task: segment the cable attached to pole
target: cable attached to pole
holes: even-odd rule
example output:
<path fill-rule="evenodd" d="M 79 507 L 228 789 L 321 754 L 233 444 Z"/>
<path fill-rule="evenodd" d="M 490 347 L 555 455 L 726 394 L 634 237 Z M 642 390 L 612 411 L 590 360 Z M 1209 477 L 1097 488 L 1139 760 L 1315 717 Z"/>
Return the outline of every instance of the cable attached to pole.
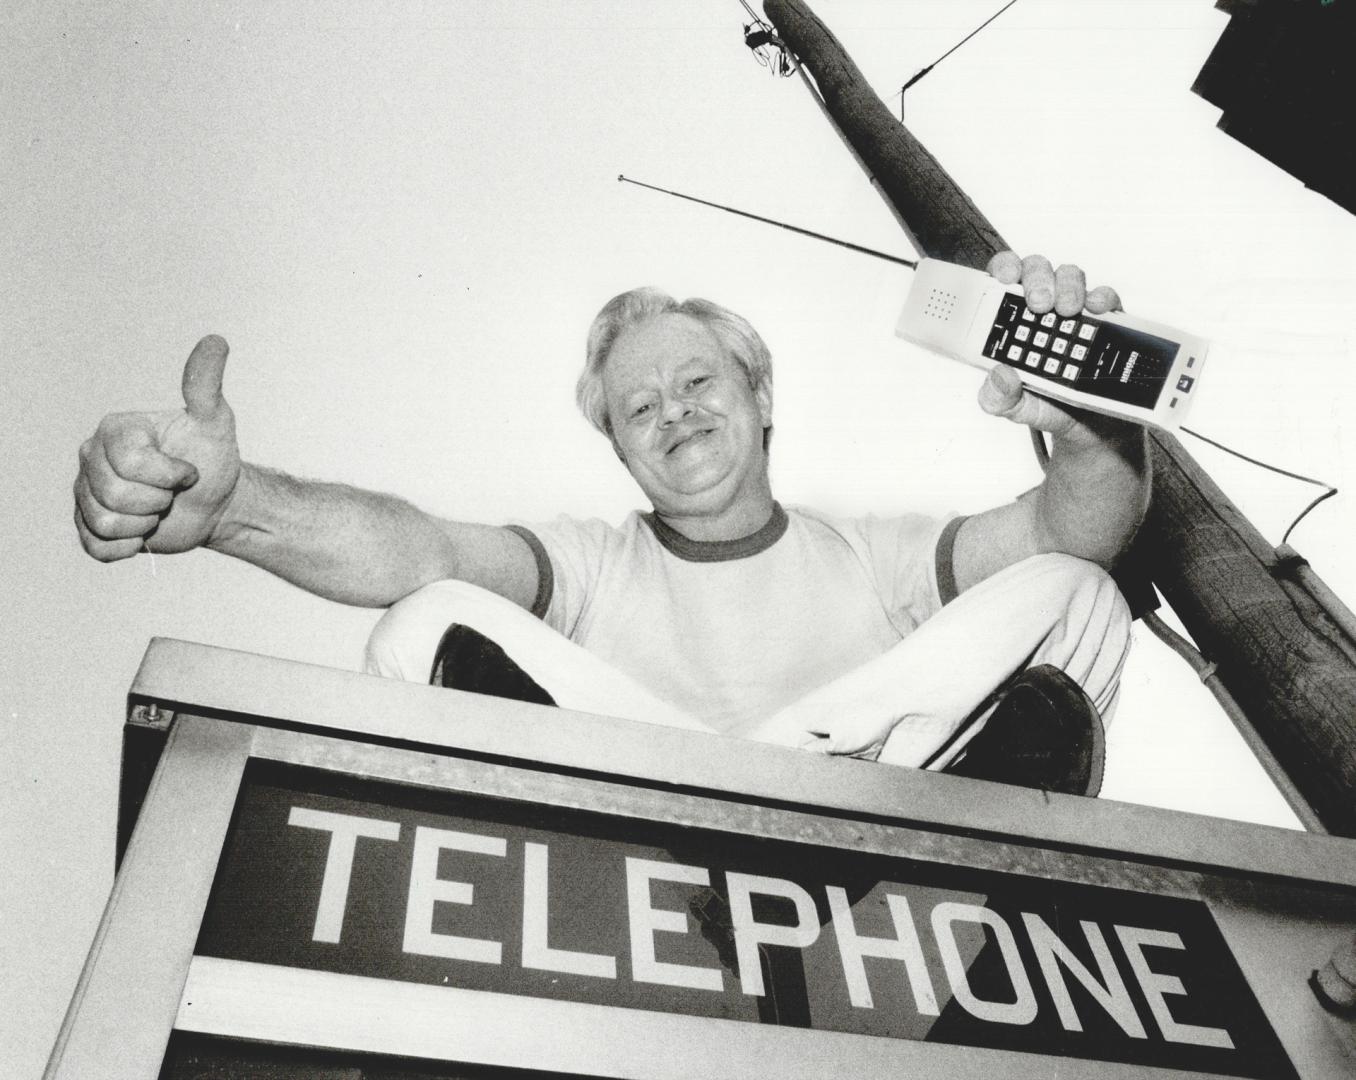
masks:
<path fill-rule="evenodd" d="M 1180 429 L 1185 433 L 1222 451 L 1253 465 L 1289 478 L 1326 489 L 1324 493 L 1313 499 L 1294 519 L 1284 533 L 1280 543 L 1286 545 L 1292 532 L 1309 513 L 1322 502 L 1338 494 L 1339 489 L 1330 483 L 1281 468 L 1249 456 L 1184 426 Z"/>
<path fill-rule="evenodd" d="M 745 0 L 738 0 L 753 21 L 744 26 L 745 44 L 752 52 L 759 64 L 767 68 L 776 76 L 787 77 L 795 72 L 797 63 L 784 44 L 776 35 L 775 28 L 753 10 Z"/>
<path fill-rule="evenodd" d="M 1275 787 L 1307 831 L 1323 834 L 1328 832 L 1317 813 L 1285 771 L 1280 767 L 1265 741 L 1219 677 L 1215 664 L 1198 651 L 1194 645 L 1175 631 L 1156 613 L 1151 611 L 1141 616 L 1145 626 L 1189 666 L 1215 698 Z"/>
<path fill-rule="evenodd" d="M 930 64 L 919 70 L 902 85 L 901 89 L 891 96 L 900 98 L 900 121 L 904 121 L 904 96 L 907 90 L 918 82 L 949 56 L 984 29 L 1018 0 L 1010 0 L 1005 6 L 991 16 L 983 23 Z"/>

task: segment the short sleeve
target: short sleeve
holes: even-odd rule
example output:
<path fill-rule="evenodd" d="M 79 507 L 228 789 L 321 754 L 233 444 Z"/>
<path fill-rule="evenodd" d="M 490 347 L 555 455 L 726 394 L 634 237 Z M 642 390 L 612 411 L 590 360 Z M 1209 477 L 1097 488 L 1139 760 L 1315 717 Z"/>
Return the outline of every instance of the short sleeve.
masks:
<path fill-rule="evenodd" d="M 889 518 L 867 517 L 858 523 L 865 554 L 889 617 L 901 631 L 907 633 L 935 614 L 955 593 L 954 576 L 951 572 L 950 548 L 959 520 L 954 514 L 940 519 L 918 514 Z"/>
<path fill-rule="evenodd" d="M 514 523 L 513 529 L 521 535 L 526 532 L 537 544 L 539 563 L 543 555 L 548 560 L 549 574 L 540 574 L 544 583 L 549 575 L 549 584 L 538 597 L 534 610 L 547 625 L 568 637 L 572 636 L 593 596 L 609 551 L 615 544 L 618 530 L 599 519 L 579 520 L 563 516 L 546 523 Z"/>

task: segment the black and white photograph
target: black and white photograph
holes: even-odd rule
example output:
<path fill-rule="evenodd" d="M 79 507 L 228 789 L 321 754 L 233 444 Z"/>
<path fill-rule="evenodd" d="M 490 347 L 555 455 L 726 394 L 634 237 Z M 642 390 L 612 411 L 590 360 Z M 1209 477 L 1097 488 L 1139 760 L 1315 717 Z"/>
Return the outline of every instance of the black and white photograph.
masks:
<path fill-rule="evenodd" d="M 8 611 L 0 671 L 0 1072 L 17 1080 L 487 1080 L 532 1077 L 1346 1077 L 1356 1069 L 1356 425 L 1356 187 L 1351 0 L 347 0 L 20 2 L 0 13 L 0 186 L 7 210 L 0 287 Z"/>

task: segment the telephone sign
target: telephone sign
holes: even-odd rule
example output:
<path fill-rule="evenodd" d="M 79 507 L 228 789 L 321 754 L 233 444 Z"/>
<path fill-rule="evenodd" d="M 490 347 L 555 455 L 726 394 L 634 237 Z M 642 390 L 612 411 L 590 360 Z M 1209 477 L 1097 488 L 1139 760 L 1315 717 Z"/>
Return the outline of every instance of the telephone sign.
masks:
<path fill-rule="evenodd" d="M 248 770 L 195 952 L 200 955 L 434 985 L 741 1021 L 1252 1077 L 1295 1075 L 1206 906 L 1199 901 L 959 867 L 453 792 L 430 792 L 255 762 Z"/>

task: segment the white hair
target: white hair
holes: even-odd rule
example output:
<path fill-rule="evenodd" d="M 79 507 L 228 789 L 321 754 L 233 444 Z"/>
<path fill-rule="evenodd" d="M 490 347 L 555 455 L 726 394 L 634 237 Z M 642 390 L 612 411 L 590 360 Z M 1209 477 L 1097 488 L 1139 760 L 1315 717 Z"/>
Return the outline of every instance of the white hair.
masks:
<path fill-rule="evenodd" d="M 603 307 L 595 318 L 588 333 L 585 366 L 577 382 L 576 397 L 580 409 L 592 425 L 612 440 L 613 434 L 603 388 L 603 370 L 616 340 L 624 330 L 660 315 L 679 314 L 694 318 L 707 327 L 744 372 L 752 389 L 766 388 L 770 393 L 772 381 L 771 355 L 765 343 L 751 324 L 741 316 L 709 300 L 694 297 L 681 302 L 656 287 L 641 287 L 616 296 Z M 770 426 L 765 432 L 765 446 L 770 433 Z"/>

